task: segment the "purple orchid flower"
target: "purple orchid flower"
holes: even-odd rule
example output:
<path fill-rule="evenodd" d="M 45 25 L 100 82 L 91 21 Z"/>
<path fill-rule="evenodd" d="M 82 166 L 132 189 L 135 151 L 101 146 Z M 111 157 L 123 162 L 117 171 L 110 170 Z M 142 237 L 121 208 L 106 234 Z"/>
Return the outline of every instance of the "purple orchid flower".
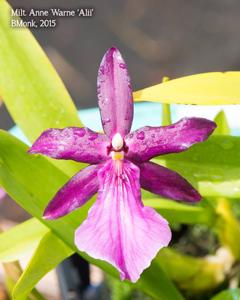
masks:
<path fill-rule="evenodd" d="M 183 178 L 177 173 L 154 163 L 148 161 L 157 155 L 184 151 L 194 144 L 206 140 L 216 127 L 214 122 L 201 118 L 185 118 L 174 124 L 163 127 L 144 127 L 130 133 L 133 116 L 133 99 L 131 86 L 126 65 L 119 51 L 115 48 L 111 48 L 106 52 L 101 63 L 98 74 L 98 97 L 104 134 L 94 132 L 87 128 L 70 127 L 62 129 L 48 129 L 40 136 L 30 149 L 29 153 L 40 153 L 58 159 L 70 159 L 90 164 L 78 173 L 59 190 L 44 212 L 44 216 L 47 220 L 61 217 L 83 205 L 98 191 L 98 198 L 90 210 L 87 218 L 75 232 L 75 243 L 80 251 L 84 251 L 94 258 L 104 260 L 110 263 L 118 269 L 122 280 L 127 279 L 133 282 L 138 280 L 143 270 L 147 268 L 159 250 L 169 244 L 171 237 L 171 232 L 167 221 L 152 208 L 143 206 L 141 198 L 141 187 L 149 191 L 168 198 L 190 202 L 195 202 L 201 199 L 200 194 Z"/>

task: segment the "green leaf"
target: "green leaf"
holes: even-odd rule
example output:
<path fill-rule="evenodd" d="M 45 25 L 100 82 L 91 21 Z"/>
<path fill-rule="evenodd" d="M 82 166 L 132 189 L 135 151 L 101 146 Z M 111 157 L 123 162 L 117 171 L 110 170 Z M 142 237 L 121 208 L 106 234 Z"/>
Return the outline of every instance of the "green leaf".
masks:
<path fill-rule="evenodd" d="M 55 127 L 78 126 L 82 126 L 71 98 L 54 68 L 30 31 L 26 28 L 13 29 L 10 25 L 11 20 L 11 16 L 10 12 L 11 8 L 5 0 L 0 0 L 0 39 L 1 43 L 0 50 L 0 95 L 7 107 L 12 117 L 32 143 L 44 130 Z M 66 171 L 70 175 L 77 172 L 79 168 L 76 163 L 68 161 L 54 161 L 53 163 Z"/>
<path fill-rule="evenodd" d="M 8 262 L 15 261 L 20 259 L 28 253 L 33 251 L 37 246 L 43 236 L 48 232 L 48 228 L 35 218 L 33 218 L 23 223 L 18 225 L 17 225 L 11 229 L 0 234 L 0 262 Z"/>
<path fill-rule="evenodd" d="M 218 294 L 212 298 L 210 299 L 213 300 L 239 300 L 240 298 L 240 289 L 238 288 L 234 288 L 236 289 L 231 289 L 223 291 Z"/>
<path fill-rule="evenodd" d="M 169 278 L 163 270 L 161 266 L 155 261 L 151 264 L 151 267 L 144 271 L 144 272 L 141 278 L 135 285 L 135 286 L 143 291 L 148 295 L 154 299 L 159 300 L 184 300 L 184 299 L 176 289 Z"/>
<path fill-rule="evenodd" d="M 158 262 L 162 267 L 171 279 L 179 285 L 183 291 L 184 290 L 190 292 L 195 295 L 207 291 L 211 290 L 219 286 L 223 282 L 226 275 L 225 271 L 225 267 L 222 262 L 218 260 L 218 258 L 214 256 L 202 258 L 193 257 L 191 256 L 182 254 L 175 250 L 170 248 L 165 248 L 158 254 L 157 259 Z"/>
<path fill-rule="evenodd" d="M 134 97 L 134 101 L 150 101 L 164 103 L 188 104 L 209 105 L 232 104 L 240 104 L 240 72 L 227 72 L 223 73 L 219 72 L 212 72 L 210 73 L 204 73 L 183 77 L 158 84 L 135 92 Z"/>
<path fill-rule="evenodd" d="M 222 245 L 223 245 L 229 249 L 234 257 L 239 261 L 240 259 L 240 247 L 239 243 L 236 243 L 236 240 L 238 240 L 240 235 L 240 223 L 235 217 L 231 207 L 229 199 L 221 198 L 217 200 L 217 204 L 216 211 L 218 215 L 218 219 L 216 223 L 214 228 L 217 234 Z"/>
<path fill-rule="evenodd" d="M 162 126 L 166 126 L 172 123 L 171 116 L 171 112 L 170 105 L 168 104 L 162 104 Z"/>
<path fill-rule="evenodd" d="M 13 118 L 31 141 L 35 140 L 39 136 L 43 130 L 52 127 L 81 126 L 76 110 L 70 96 L 66 90 L 61 80 L 50 62 L 34 37 L 27 28 L 13 29 L 10 25 L 11 17 L 10 10 L 11 8 L 5 0 L 0 0 L 0 38 L 1 42 L 0 53 L 0 94 L 3 98 Z"/>
<path fill-rule="evenodd" d="M 36 251 L 14 288 L 12 294 L 13 300 L 24 300 L 28 295 L 40 279 L 47 273 L 58 265 L 62 261 L 73 253 L 72 249 L 67 246 L 58 238 L 49 231 L 41 241 Z"/>
<path fill-rule="evenodd" d="M 213 210 L 208 206 L 204 207 L 200 206 L 196 206 L 179 203 L 170 200 L 157 198 L 155 199 L 150 199 L 144 200 L 144 205 L 152 207 L 158 211 L 161 215 L 167 219 L 170 224 L 178 223 L 185 224 L 203 224 L 212 225 L 214 222 L 216 217 Z"/>
<path fill-rule="evenodd" d="M 162 106 L 162 126 L 166 126 L 172 123 L 171 116 L 171 112 L 170 105 L 165 103 L 163 103 Z M 169 81 L 169 78 L 165 76 L 164 78 L 163 76 L 162 83 Z"/>
<path fill-rule="evenodd" d="M 131 300 L 133 295 L 132 296 L 133 292 L 132 286 L 127 283 L 123 281 L 120 281 L 115 278 L 111 276 L 107 276 L 105 279 L 109 288 L 111 292 L 111 300 Z"/>
<path fill-rule="evenodd" d="M 12 295 L 12 291 L 16 283 L 20 277 L 22 273 L 22 269 L 18 261 L 15 262 L 7 263 L 3 263 L 4 276 L 4 280 L 8 291 L 8 294 Z M 33 289 L 29 295 L 23 300 L 45 300 L 45 298 L 35 289 Z"/>
<path fill-rule="evenodd" d="M 222 136 L 211 136 L 206 142 L 197 144 L 193 146 L 188 150 L 177 154 L 171 154 L 158 157 L 154 161 L 178 172 L 194 185 L 204 197 L 216 197 L 239 198 L 240 194 L 240 137 Z"/>
<path fill-rule="evenodd" d="M 217 126 L 213 133 L 215 135 L 230 135 L 231 130 L 230 129 L 225 113 L 222 109 L 216 116 L 214 120 L 216 122 Z"/>
<path fill-rule="evenodd" d="M 53 221 L 47 221 L 42 219 L 42 213 L 47 204 L 61 186 L 67 181 L 69 177 L 57 168 L 42 156 L 34 156 L 26 153 L 27 147 L 21 142 L 14 137 L 3 131 L 0 131 L 0 183 L 8 193 L 15 201 L 32 215 L 36 217 L 47 226 L 65 243 L 73 250 L 77 252 L 90 262 L 98 266 L 110 274 L 119 278 L 118 272 L 111 266 L 104 261 L 93 259 L 86 254 L 78 251 L 74 244 L 74 231 L 86 217 L 88 209 L 93 202 L 90 201 L 80 209 L 60 219 Z M 181 296 L 177 290 L 158 265 L 153 261 L 150 268 L 143 273 L 137 285 L 145 293 L 152 296 L 153 299 L 170 300 L 182 300 Z M 157 278 L 158 280 L 152 280 Z"/>

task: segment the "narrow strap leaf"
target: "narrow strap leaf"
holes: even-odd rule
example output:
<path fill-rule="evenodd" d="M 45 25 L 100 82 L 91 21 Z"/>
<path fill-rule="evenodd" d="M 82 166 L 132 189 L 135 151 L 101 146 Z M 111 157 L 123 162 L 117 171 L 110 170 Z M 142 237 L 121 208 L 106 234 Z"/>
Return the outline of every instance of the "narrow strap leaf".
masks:
<path fill-rule="evenodd" d="M 0 38 L 1 42 L 0 53 L 0 94 L 15 122 L 18 124 L 30 141 L 35 140 L 43 130 L 53 127 L 81 126 L 81 123 L 77 115 L 77 111 L 67 91 L 57 73 L 30 31 L 26 28 L 22 28 L 18 30 L 13 30 L 9 25 L 11 21 L 10 7 L 6 1 L 2 0 L 0 3 Z"/>
<path fill-rule="evenodd" d="M 59 76 L 43 51 L 29 29 L 25 28 L 21 28 L 13 31 L 10 25 L 11 20 L 11 8 L 5 0 L 0 1 L 0 2 L 0 39 L 1 43 L 0 52 L 0 95 L 7 107 L 10 114 L 15 122 L 23 131 L 26 137 L 32 142 L 45 130 L 49 128 L 73 126 L 82 126 L 71 98 Z M 80 168 L 74 162 L 68 161 L 54 161 L 54 164 L 63 169 L 71 175 L 77 172 Z"/>
<path fill-rule="evenodd" d="M 158 198 L 154 199 L 150 199 L 144 200 L 144 205 L 152 207 L 158 211 L 161 215 L 167 219 L 170 224 L 178 223 L 183 224 L 197 224 L 195 223 L 202 224 L 211 225 L 214 223 L 216 216 L 214 212 L 210 207 L 196 206 L 189 205 L 166 200 L 167 199 L 161 199 Z"/>
<path fill-rule="evenodd" d="M 216 116 L 214 120 L 217 125 L 217 127 L 214 131 L 213 134 L 216 135 L 230 135 L 231 130 L 230 129 L 225 112 L 222 109 Z"/>
<path fill-rule="evenodd" d="M 74 252 L 68 246 L 52 233 L 48 232 L 43 238 L 26 268 L 15 286 L 12 293 L 13 300 L 24 300 L 40 279 L 61 262 L 66 258 Z"/>
<path fill-rule="evenodd" d="M 18 225 L 17 225 L 11 229 L 0 234 L 0 262 L 8 262 L 15 261 L 20 259 L 28 253 L 32 251 L 36 248 L 38 244 L 41 239 L 49 230 L 48 228 L 35 218 L 33 218 L 23 223 Z"/>
<path fill-rule="evenodd" d="M 170 104 L 164 103 L 162 105 L 162 126 L 166 126 L 172 123 L 171 116 L 171 111 Z M 162 81 L 163 83 L 169 81 L 169 78 L 165 76 L 166 77 L 163 77 Z"/>
<path fill-rule="evenodd" d="M 155 85 L 135 92 L 134 97 L 134 101 L 148 101 L 164 103 L 188 104 L 209 105 L 232 104 L 240 104 L 240 72 L 234 71 L 236 72 L 214 72 L 198 74 L 179 78 Z"/>

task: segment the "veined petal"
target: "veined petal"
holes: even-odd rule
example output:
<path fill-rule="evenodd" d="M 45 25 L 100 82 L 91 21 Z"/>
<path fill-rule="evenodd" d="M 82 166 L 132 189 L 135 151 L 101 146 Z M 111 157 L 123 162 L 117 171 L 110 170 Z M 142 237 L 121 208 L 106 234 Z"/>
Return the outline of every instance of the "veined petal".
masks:
<path fill-rule="evenodd" d="M 97 88 L 101 118 L 104 131 L 111 139 L 116 133 L 120 133 L 123 137 L 130 132 L 133 116 L 133 101 L 132 90 L 126 64 L 117 48 L 110 48 L 103 57 L 98 73 Z"/>
<path fill-rule="evenodd" d="M 174 124 L 168 126 L 158 127 L 153 127 L 147 126 L 139 129 L 127 135 L 125 139 L 127 145 L 129 150 L 126 156 L 129 159 L 138 162 L 148 161 L 150 159 L 156 156 L 169 153 L 175 153 L 180 152 L 186 150 L 191 146 L 197 143 L 202 142 L 207 139 L 216 127 L 215 123 L 209 120 L 202 118 L 185 118 Z"/>
<path fill-rule="evenodd" d="M 120 271 L 121 279 L 128 279 L 135 283 L 138 280 L 142 271 L 150 265 L 151 261 L 162 247 L 167 246 L 171 238 L 171 232 L 166 220 L 149 207 L 144 207 L 141 200 L 139 178 L 139 168 L 129 161 L 116 161 L 108 160 L 98 174 L 99 182 L 99 192 L 97 200 L 90 210 L 87 218 L 76 231 L 75 236 L 75 241 L 76 245 L 80 251 L 84 251 L 94 258 L 104 260 L 110 263 Z"/>
<path fill-rule="evenodd" d="M 176 200 L 191 202 L 195 202 L 201 200 L 201 196 L 182 176 L 175 172 L 169 169 L 151 162 L 147 162 L 139 164 L 140 172 L 140 179 L 141 187 L 151 192 L 159 195 L 165 197 Z"/>
<path fill-rule="evenodd" d="M 55 219 L 61 217 L 82 206 L 97 192 L 98 188 L 98 180 L 97 175 L 99 168 L 100 170 L 100 165 L 90 165 L 79 172 L 68 181 L 57 193 L 52 200 L 48 205 L 44 213 L 44 219 Z"/>
<path fill-rule="evenodd" d="M 109 143 L 107 137 L 103 134 L 97 133 L 87 128 L 68 127 L 63 129 L 49 129 L 43 132 L 39 138 L 37 139 L 28 152 L 32 154 L 40 153 L 53 158 L 60 159 L 69 159 L 82 162 L 93 164 L 99 163 L 107 158 L 107 147 Z"/>

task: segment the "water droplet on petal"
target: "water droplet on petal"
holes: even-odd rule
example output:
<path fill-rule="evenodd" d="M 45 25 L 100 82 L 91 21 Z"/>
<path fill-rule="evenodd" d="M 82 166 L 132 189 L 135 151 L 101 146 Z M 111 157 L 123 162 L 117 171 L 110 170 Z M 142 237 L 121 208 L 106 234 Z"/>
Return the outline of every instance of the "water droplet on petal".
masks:
<path fill-rule="evenodd" d="M 129 139 L 132 139 L 133 138 L 133 134 L 131 132 L 128 136 Z"/>
<path fill-rule="evenodd" d="M 111 122 L 110 118 L 106 118 L 108 119 L 105 119 L 102 121 L 103 125 L 107 125 L 106 124 Z"/>
<path fill-rule="evenodd" d="M 142 130 L 141 132 L 137 133 L 137 139 L 142 140 L 144 140 L 145 136 L 145 134 Z"/>
<path fill-rule="evenodd" d="M 96 133 L 91 133 L 91 134 L 88 139 L 91 141 L 95 140 L 98 136 L 98 134 Z"/>
<path fill-rule="evenodd" d="M 77 134 L 78 137 L 82 137 L 85 136 L 85 132 L 86 133 L 84 128 L 83 128 L 79 129 L 80 130 L 76 133 L 74 134 Z"/>
<path fill-rule="evenodd" d="M 104 66 L 100 66 L 99 70 L 102 75 L 104 75 L 105 71 Z"/>
<path fill-rule="evenodd" d="M 60 151 L 64 151 L 65 148 L 64 145 L 59 145 L 58 150 Z"/>
<path fill-rule="evenodd" d="M 120 68 L 125 69 L 126 69 L 126 64 L 122 63 L 120 63 L 119 66 Z"/>

